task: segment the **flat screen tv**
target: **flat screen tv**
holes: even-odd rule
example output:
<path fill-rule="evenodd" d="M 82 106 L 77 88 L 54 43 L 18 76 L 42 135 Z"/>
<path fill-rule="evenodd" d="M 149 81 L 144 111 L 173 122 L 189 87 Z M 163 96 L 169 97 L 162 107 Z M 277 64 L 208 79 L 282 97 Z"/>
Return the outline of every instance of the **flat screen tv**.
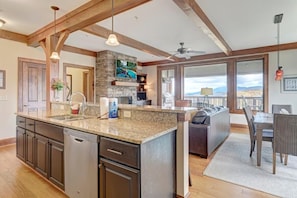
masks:
<path fill-rule="evenodd" d="M 137 78 L 137 72 L 136 74 L 137 67 L 136 63 L 126 61 L 117 59 L 119 60 L 116 60 L 116 69 L 115 76 L 116 78 L 127 79 L 131 79 L 136 80 Z"/>

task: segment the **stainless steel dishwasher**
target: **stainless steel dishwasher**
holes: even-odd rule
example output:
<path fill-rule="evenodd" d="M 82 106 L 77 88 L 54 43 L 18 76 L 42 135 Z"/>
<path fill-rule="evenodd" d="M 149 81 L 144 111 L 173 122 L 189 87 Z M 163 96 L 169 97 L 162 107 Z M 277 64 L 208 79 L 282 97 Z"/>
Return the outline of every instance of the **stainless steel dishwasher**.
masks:
<path fill-rule="evenodd" d="M 80 131 L 67 128 L 64 128 L 64 149 L 65 155 L 64 159 L 65 167 L 65 193 L 71 198 L 77 198 L 81 197 L 86 198 L 98 198 L 98 136 Z"/>

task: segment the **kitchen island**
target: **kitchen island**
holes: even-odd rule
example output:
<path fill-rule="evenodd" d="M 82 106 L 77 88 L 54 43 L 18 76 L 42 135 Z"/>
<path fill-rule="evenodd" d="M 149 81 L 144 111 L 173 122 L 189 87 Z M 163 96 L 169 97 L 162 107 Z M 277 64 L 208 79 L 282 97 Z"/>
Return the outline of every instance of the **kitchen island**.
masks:
<path fill-rule="evenodd" d="M 176 148 L 178 134 L 175 133 L 180 126 L 178 119 L 184 120 L 186 116 L 187 110 L 181 108 L 179 109 L 170 109 L 154 108 L 150 107 L 146 109 L 145 107 L 121 106 L 119 113 L 120 115 L 118 119 L 110 119 L 102 120 L 92 117 L 88 117 L 87 119 L 69 120 L 59 120 L 55 118 L 55 116 L 65 114 L 64 111 L 55 110 L 50 112 L 21 112 L 17 113 L 18 116 L 33 120 L 66 128 L 78 130 L 87 133 L 98 135 L 98 137 L 107 138 L 113 141 L 120 141 L 126 143 L 132 144 L 137 146 L 140 153 L 138 161 L 140 163 L 135 168 L 140 171 L 140 181 L 141 185 L 140 190 L 141 197 L 147 197 L 153 194 L 148 194 L 156 189 L 159 194 L 163 191 L 174 188 L 174 194 L 178 197 L 185 197 L 177 192 L 179 187 L 177 176 L 178 172 L 178 166 L 176 158 L 179 152 Z M 166 156 L 169 155 L 168 162 L 173 159 L 174 163 L 165 168 L 161 172 L 165 174 L 160 177 L 157 173 L 156 175 L 151 177 L 148 175 L 154 175 L 155 170 L 152 170 L 148 167 L 154 167 L 154 169 L 158 169 L 158 160 L 160 160 L 160 155 Z M 150 186 L 151 183 L 159 181 L 162 183 L 169 183 L 159 178 L 168 178 L 168 176 L 174 180 L 170 182 L 172 187 L 165 186 L 162 191 L 162 184 L 158 190 L 157 185 Z M 145 156 L 151 156 L 154 160 L 150 163 L 151 159 L 144 159 Z M 104 163 L 106 156 L 103 152 L 102 157 Z M 152 153 L 153 149 L 154 147 L 154 153 L 159 153 L 154 156 Z M 170 196 L 167 191 L 167 196 L 172 197 L 173 193 Z M 162 139 L 162 141 L 158 143 L 154 143 Z M 146 150 L 147 154 L 141 153 Z M 175 186 L 175 180 L 177 180 L 177 185 Z M 151 150 L 143 149 L 145 148 L 150 148 Z M 175 151 L 177 151 L 176 157 L 175 155 Z M 144 166 L 147 164 L 151 164 L 148 166 Z M 173 156 L 171 151 L 174 151 Z M 146 169 L 146 172 L 141 172 Z M 166 153 L 163 152 L 167 149 Z M 149 181 L 150 179 L 154 181 Z M 141 193 L 146 193 L 146 195 Z"/>

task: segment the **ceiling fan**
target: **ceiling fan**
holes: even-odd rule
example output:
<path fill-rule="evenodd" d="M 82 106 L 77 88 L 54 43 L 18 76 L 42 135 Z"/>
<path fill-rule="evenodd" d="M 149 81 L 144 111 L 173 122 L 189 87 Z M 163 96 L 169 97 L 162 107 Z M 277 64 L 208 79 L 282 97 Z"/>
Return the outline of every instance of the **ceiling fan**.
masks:
<path fill-rule="evenodd" d="M 191 57 L 191 55 L 196 54 L 203 54 L 206 52 L 204 51 L 200 51 L 192 50 L 189 48 L 184 47 L 184 42 L 179 42 L 180 46 L 171 56 L 167 57 L 167 59 L 172 60 L 174 60 L 171 58 L 175 56 L 179 58 L 183 58 L 190 59 Z"/>

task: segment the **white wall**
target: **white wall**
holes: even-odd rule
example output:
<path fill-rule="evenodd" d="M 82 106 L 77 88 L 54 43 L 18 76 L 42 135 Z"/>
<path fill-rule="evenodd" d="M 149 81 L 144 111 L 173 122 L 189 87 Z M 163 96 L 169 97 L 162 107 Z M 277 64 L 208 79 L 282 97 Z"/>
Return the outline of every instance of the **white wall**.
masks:
<path fill-rule="evenodd" d="M 143 67 L 142 72 L 147 74 L 147 84 L 149 87 L 147 91 L 147 99 L 153 100 L 152 101 L 152 105 L 157 105 L 157 67 L 155 66 L 146 66 L 148 67 Z"/>
<path fill-rule="evenodd" d="M 72 93 L 77 92 L 82 92 L 83 94 L 83 80 L 82 82 L 83 76 L 83 72 L 87 72 L 90 70 L 86 70 L 79 68 L 69 68 L 71 67 L 67 68 L 66 73 L 72 75 Z M 80 79 L 82 80 L 77 80 Z"/>
<path fill-rule="evenodd" d="M 18 71 L 18 57 L 40 60 L 45 60 L 45 55 L 43 49 L 39 47 L 37 48 L 29 47 L 23 43 L 12 41 L 0 38 L 0 70 L 6 70 L 6 89 L 0 89 L 0 111 L 1 109 L 0 118 L 1 122 L 0 129 L 0 139 L 15 137 L 16 127 L 15 113 L 17 110 L 17 89 L 18 81 L 17 77 Z M 83 65 L 95 65 L 95 57 L 91 57 L 67 52 L 61 52 L 60 69 L 59 75 L 62 80 L 63 73 L 63 62 L 78 64 Z"/>
<path fill-rule="evenodd" d="M 292 109 L 294 114 L 297 114 L 297 93 L 291 94 L 293 93 L 281 93 L 281 89 L 280 81 L 275 81 L 274 78 L 275 72 L 277 68 L 276 64 L 277 62 L 277 53 L 275 52 L 269 54 L 269 64 L 270 68 L 269 73 L 269 112 L 271 112 L 271 105 L 274 104 L 292 104 Z M 288 50 L 286 51 L 282 51 L 280 54 L 280 63 L 283 67 L 284 72 L 284 76 L 287 75 L 296 75 L 297 77 L 297 50 Z"/>
<path fill-rule="evenodd" d="M 274 81 L 275 72 L 277 68 L 277 52 L 270 52 L 269 55 L 269 75 L 268 100 L 269 112 L 271 112 L 271 104 L 292 104 L 293 108 L 293 113 L 297 114 L 297 93 L 293 94 L 281 93 L 280 86 L 280 81 Z M 280 63 L 283 67 L 284 75 L 290 75 L 297 74 L 297 50 L 287 50 L 280 52 Z M 157 66 L 150 66 L 148 67 L 143 67 L 142 70 L 143 73 L 147 73 L 147 84 L 152 84 L 152 89 L 149 89 L 147 95 L 148 95 L 148 99 L 152 99 L 152 104 L 157 105 L 157 93 L 153 90 L 157 90 Z M 246 124 L 245 118 L 243 114 L 232 114 L 230 119 L 231 123 L 240 124 Z"/>

